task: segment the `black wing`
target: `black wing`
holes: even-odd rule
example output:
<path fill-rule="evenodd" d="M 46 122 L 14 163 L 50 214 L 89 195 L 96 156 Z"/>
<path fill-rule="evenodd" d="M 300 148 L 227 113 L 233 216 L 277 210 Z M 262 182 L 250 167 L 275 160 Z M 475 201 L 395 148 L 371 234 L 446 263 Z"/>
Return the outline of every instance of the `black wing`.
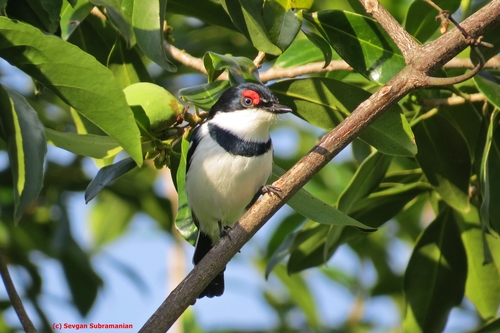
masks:
<path fill-rule="evenodd" d="M 191 162 L 192 157 L 198 145 L 201 140 L 201 136 L 199 135 L 199 131 L 200 127 L 197 127 L 194 131 L 191 138 L 191 142 L 188 151 L 187 158 L 186 173 L 188 172 Z"/>

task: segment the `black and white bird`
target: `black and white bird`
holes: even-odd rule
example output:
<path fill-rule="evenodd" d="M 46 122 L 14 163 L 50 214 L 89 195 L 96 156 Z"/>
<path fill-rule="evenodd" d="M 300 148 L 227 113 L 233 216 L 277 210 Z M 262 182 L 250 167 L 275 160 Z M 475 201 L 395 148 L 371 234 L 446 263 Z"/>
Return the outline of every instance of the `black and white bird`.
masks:
<path fill-rule="evenodd" d="M 277 114 L 287 113 L 291 111 L 289 107 L 280 105 L 275 95 L 265 86 L 251 83 L 243 83 L 231 87 L 224 92 L 210 110 L 208 120 L 194 130 L 187 158 L 186 191 L 193 219 L 199 231 L 193 262 L 196 266 L 227 230 L 233 226 L 260 195 L 275 189 L 265 185 L 272 171 L 273 151 L 270 135 L 270 125 L 277 118 Z M 220 296 L 224 290 L 224 270 L 202 291 L 198 298 Z"/>

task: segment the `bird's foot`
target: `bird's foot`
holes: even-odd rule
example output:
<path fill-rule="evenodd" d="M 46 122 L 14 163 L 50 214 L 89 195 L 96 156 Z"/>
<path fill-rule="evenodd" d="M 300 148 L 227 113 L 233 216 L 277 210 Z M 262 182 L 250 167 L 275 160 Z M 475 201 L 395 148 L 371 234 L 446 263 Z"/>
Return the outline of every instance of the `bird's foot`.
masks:
<path fill-rule="evenodd" d="M 281 199 L 281 198 L 280 194 L 281 190 L 279 187 L 271 185 L 266 185 L 261 187 L 260 191 L 262 195 L 266 194 L 275 195 L 279 198 Z"/>
<path fill-rule="evenodd" d="M 229 233 L 232 229 L 230 226 L 223 226 L 221 225 L 221 221 L 218 221 L 219 231 L 220 238 L 226 237 L 226 236 L 231 240 Z"/>

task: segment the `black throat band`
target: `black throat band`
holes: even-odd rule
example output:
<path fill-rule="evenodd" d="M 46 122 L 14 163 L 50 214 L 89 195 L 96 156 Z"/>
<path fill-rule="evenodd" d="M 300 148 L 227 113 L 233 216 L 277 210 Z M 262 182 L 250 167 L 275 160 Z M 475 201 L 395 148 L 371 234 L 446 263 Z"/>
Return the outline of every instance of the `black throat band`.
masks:
<path fill-rule="evenodd" d="M 232 133 L 231 132 L 216 125 L 208 123 L 208 127 L 211 138 L 215 141 L 230 154 L 235 155 L 249 157 L 258 156 L 262 155 L 266 153 L 271 149 L 272 145 L 271 138 L 266 142 L 245 141 Z"/>

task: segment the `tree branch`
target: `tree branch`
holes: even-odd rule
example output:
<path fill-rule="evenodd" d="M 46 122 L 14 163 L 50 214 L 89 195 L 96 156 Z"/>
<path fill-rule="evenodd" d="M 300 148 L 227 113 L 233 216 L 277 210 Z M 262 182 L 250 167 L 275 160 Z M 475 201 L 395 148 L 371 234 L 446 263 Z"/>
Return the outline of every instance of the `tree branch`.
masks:
<path fill-rule="evenodd" d="M 6 259 L 3 253 L 3 249 L 0 247 L 0 272 L 10 300 L 13 307 L 24 329 L 28 333 L 36 333 L 37 331 L 31 321 L 24 308 L 22 301 L 17 292 L 14 285 L 12 280 L 7 266 Z"/>
<path fill-rule="evenodd" d="M 393 40 L 401 51 L 405 59 L 407 64 L 411 62 L 412 58 L 415 54 L 415 52 L 420 46 L 414 39 L 396 20 L 377 0 L 360 0 L 368 14 L 372 15 L 390 35 Z"/>
<path fill-rule="evenodd" d="M 227 263 L 241 248 L 266 222 L 276 212 L 322 168 L 328 163 L 366 128 L 388 109 L 408 93 L 416 88 L 428 86 L 429 82 L 427 74 L 437 70 L 468 46 L 460 32 L 455 28 L 433 42 L 415 49 L 406 51 L 411 63 L 368 99 L 359 105 L 348 117 L 329 133 L 285 174 L 273 184 L 281 189 L 280 196 L 264 195 L 239 221 L 233 228 L 228 237 L 224 237 L 214 247 L 174 290 L 145 324 L 139 332 L 164 332 L 172 325 L 188 306 L 195 303 L 196 297 L 223 268 Z M 460 24 L 473 38 L 481 35 L 500 23 L 500 0 L 494 0 Z M 372 15 L 377 16 L 378 6 L 373 6 Z"/>

